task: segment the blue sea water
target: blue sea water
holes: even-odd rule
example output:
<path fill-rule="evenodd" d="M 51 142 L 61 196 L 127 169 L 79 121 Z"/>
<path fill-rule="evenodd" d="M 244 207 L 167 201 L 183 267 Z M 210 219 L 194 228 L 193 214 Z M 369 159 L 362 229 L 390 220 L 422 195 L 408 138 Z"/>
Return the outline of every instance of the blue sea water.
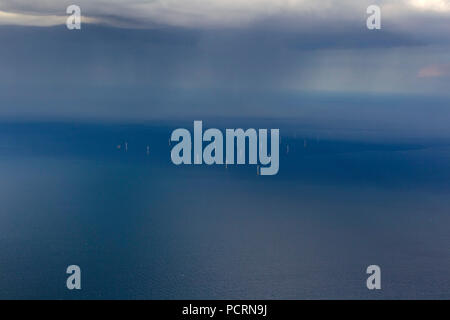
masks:
<path fill-rule="evenodd" d="M 170 160 L 169 134 L 181 124 L 191 130 L 192 122 L 181 123 L 114 124 L 40 123 L 1 123 L 0 131 L 0 299 L 69 299 L 333 299 L 450 298 L 450 142 L 431 140 L 373 139 L 357 135 L 345 138 L 306 132 L 287 122 L 279 124 L 281 135 L 279 175 L 273 176 L 258 176 L 255 166 L 174 166 Z M 366 288 L 366 267 L 372 264 L 380 265 L 382 272 L 382 290 L 370 291 Z M 66 267 L 72 264 L 80 265 L 82 272 L 82 291 L 66 289 Z M 242 127 L 274 127 L 255 120 Z M 212 120 L 206 127 L 221 127 Z"/>

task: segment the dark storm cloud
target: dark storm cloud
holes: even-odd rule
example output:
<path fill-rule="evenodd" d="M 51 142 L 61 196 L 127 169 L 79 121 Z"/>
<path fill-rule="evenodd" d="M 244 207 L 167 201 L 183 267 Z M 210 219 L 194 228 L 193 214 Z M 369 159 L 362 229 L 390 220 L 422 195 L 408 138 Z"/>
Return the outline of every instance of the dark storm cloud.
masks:
<path fill-rule="evenodd" d="M 206 115 L 288 117 L 300 117 L 320 102 L 315 99 L 305 99 L 300 92 L 352 92 L 356 94 L 401 94 L 420 93 L 439 96 L 446 94 L 449 84 L 449 77 L 424 77 L 423 73 L 449 64 L 447 33 L 441 32 L 438 36 L 423 36 L 435 27 L 420 25 L 430 17 L 438 17 L 436 23 L 443 32 L 448 27 L 445 13 L 409 14 L 414 17 L 419 14 L 420 28 L 411 29 L 404 14 L 398 14 L 398 20 L 388 16 L 383 22 L 381 30 L 369 31 L 365 26 L 365 1 L 354 7 L 346 0 L 347 8 L 335 7 L 333 1 L 316 2 L 294 1 L 299 6 L 284 10 L 268 4 L 265 11 L 258 5 L 262 1 L 248 1 L 249 6 L 228 17 L 222 17 L 223 13 L 233 12 L 236 1 L 215 1 L 223 6 L 216 7 L 197 7 L 194 15 L 178 1 L 179 7 L 173 6 L 162 12 L 151 4 L 165 1 L 131 1 L 129 8 L 125 2 L 81 2 L 83 12 L 102 24 L 85 23 L 80 31 L 70 31 L 62 24 L 49 27 L 20 26 L 21 16 L 13 16 L 19 23 L 0 26 L 0 40 L 3 45 L 0 51 L 0 116 L 77 117 L 92 117 L 104 119 L 144 119 L 154 117 Z M 62 14 L 52 1 L 38 3 L 1 1 L 0 9 L 21 14 Z M 339 118 L 343 113 L 328 107 L 323 110 L 323 119 Z M 357 101 L 349 101 L 349 109 L 356 114 Z M 328 4 L 333 10 L 319 11 Z M 374 118 L 382 119 L 381 115 L 373 114 Z"/>
<path fill-rule="evenodd" d="M 382 65 L 396 64 L 400 69 L 395 72 L 400 76 L 412 68 L 423 68 L 413 50 L 427 50 L 423 40 L 383 31 L 371 33 L 359 28 L 338 30 L 327 32 L 287 32 L 263 28 L 236 30 L 222 29 L 210 30 L 167 27 L 155 29 L 130 29 L 91 25 L 85 25 L 81 32 L 70 32 L 62 26 L 45 28 L 10 26 L 0 27 L 0 42 L 7 44 L 0 52 L 0 65 L 2 69 L 0 83 L 60 84 L 139 85 L 164 87 L 225 88 L 265 88 L 280 89 L 293 88 L 320 89 L 320 81 L 331 90 L 336 89 L 326 82 L 334 77 L 326 72 L 341 75 L 341 79 L 352 77 L 361 82 L 363 76 L 374 77 Z M 394 61 L 380 60 L 385 55 Z M 390 79 L 388 73 L 384 83 Z"/>

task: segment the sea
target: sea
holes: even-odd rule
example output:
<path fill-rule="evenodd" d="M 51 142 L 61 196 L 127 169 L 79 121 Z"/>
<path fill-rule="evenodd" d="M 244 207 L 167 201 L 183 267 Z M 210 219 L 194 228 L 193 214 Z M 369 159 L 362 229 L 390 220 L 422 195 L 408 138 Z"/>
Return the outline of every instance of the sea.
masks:
<path fill-rule="evenodd" d="M 450 299 L 450 141 L 443 139 L 408 139 L 372 136 L 370 132 L 335 133 L 324 130 L 310 130 L 288 120 L 233 120 L 209 119 L 203 127 L 230 128 L 280 128 L 280 166 L 277 176 L 260 176 L 256 165 L 174 165 L 169 155 L 174 143 L 169 141 L 172 130 L 182 127 L 192 131 L 193 119 L 183 119 L 178 121 L 149 121 L 145 123 L 118 123 L 55 121 L 7 121 L 0 123 L 0 299 Z M 81 290 L 67 290 L 67 268 L 72 264 L 81 268 Z M 367 290 L 367 268 L 375 264 L 381 269 L 381 290 Z"/>

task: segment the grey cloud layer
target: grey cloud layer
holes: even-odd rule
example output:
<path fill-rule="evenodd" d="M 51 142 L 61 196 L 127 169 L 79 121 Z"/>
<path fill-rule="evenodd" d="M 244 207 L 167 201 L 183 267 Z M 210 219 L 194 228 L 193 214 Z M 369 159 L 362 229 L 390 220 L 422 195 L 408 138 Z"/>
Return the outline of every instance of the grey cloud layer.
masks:
<path fill-rule="evenodd" d="M 164 25 L 188 27 L 246 27 L 266 21 L 276 21 L 277 27 L 287 23 L 289 27 L 305 25 L 304 20 L 314 20 L 316 24 L 312 26 L 310 21 L 308 27 L 331 26 L 336 26 L 336 22 L 358 22 L 364 20 L 366 8 L 370 5 L 376 4 L 381 6 L 384 17 L 391 23 L 401 28 L 415 26 L 416 31 L 424 29 L 425 25 L 416 24 L 422 19 L 429 17 L 443 21 L 450 17 L 450 0 L 339 0 L 214 0 L 79 0 L 75 3 L 81 7 L 84 15 L 116 26 L 121 25 L 132 27 L 152 27 L 156 25 Z M 33 15 L 65 15 L 65 8 L 74 2 L 67 0 L 29 1 L 24 0 L 0 0 L 0 10 L 5 11 Z"/>

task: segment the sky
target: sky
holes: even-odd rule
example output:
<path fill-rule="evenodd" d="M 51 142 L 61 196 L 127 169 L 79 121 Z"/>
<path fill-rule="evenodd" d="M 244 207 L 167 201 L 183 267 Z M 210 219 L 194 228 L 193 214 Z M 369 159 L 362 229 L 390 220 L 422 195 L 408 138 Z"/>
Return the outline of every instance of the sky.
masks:
<path fill-rule="evenodd" d="M 367 121 L 374 118 L 390 121 L 394 118 L 408 118 L 419 108 L 416 101 L 426 101 L 430 106 L 415 115 L 419 118 L 428 117 L 430 129 L 449 115 L 446 109 L 450 85 L 450 0 L 393 0 L 389 1 L 275 0 L 130 0 L 78 0 L 82 15 L 82 30 L 68 30 L 65 25 L 66 7 L 74 1 L 48 0 L 31 1 L 19 0 L 0 0 L 0 118 L 36 117 L 49 118 L 145 119 L 164 117 L 206 115 L 229 116 L 303 117 L 318 118 L 321 111 L 326 122 L 343 114 L 341 104 L 345 105 L 346 122 L 354 121 L 350 115 L 368 100 L 373 109 L 367 115 Z M 366 8 L 373 3 L 381 7 L 381 30 L 367 30 L 366 25 Z M 405 111 L 411 104 L 415 106 L 411 112 Z M 432 114 L 426 112 L 431 109 L 440 111 Z"/>

